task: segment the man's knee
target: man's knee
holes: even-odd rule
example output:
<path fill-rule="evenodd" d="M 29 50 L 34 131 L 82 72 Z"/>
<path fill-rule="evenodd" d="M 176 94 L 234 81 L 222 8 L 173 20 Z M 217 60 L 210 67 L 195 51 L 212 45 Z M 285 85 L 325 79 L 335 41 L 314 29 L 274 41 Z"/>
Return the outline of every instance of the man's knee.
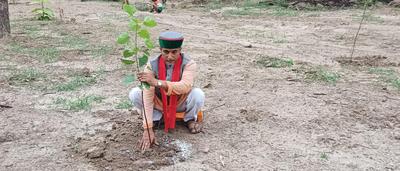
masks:
<path fill-rule="evenodd" d="M 193 88 L 191 91 L 191 93 L 192 99 L 195 104 L 199 106 L 203 106 L 204 104 L 205 99 L 205 95 L 203 91 L 199 88 Z"/>
<path fill-rule="evenodd" d="M 142 90 L 140 88 L 136 87 L 132 89 L 129 93 L 129 98 L 131 101 L 131 102 L 135 104 L 136 103 L 141 103 L 141 96 Z"/>

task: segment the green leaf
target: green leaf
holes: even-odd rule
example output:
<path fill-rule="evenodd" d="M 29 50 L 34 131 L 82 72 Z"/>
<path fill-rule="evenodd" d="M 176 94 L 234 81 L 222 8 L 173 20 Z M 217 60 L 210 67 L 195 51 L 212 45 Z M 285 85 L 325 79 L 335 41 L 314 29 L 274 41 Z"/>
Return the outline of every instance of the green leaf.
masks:
<path fill-rule="evenodd" d="M 150 39 L 146 39 L 145 42 L 146 47 L 149 49 L 153 49 L 154 48 L 154 44 L 153 43 Z"/>
<path fill-rule="evenodd" d="M 136 62 L 130 59 L 127 59 L 123 58 L 121 59 L 122 63 L 129 65 L 130 65 L 135 63 Z"/>
<path fill-rule="evenodd" d="M 123 57 L 125 57 L 125 58 L 133 56 L 135 53 L 135 52 L 129 49 L 125 49 L 123 52 Z"/>
<path fill-rule="evenodd" d="M 135 76 L 132 74 L 128 74 L 130 75 L 126 75 L 123 80 L 123 84 L 126 85 L 132 84 L 135 80 Z"/>
<path fill-rule="evenodd" d="M 128 33 L 126 32 L 123 33 L 118 36 L 117 42 L 120 44 L 125 44 L 129 41 L 129 37 L 130 38 Z"/>
<path fill-rule="evenodd" d="M 131 16 L 134 16 L 132 15 L 136 12 L 136 8 L 133 6 L 126 4 L 123 5 L 123 10 Z"/>
<path fill-rule="evenodd" d="M 138 87 L 143 90 L 144 89 L 150 89 L 150 84 L 149 84 L 146 82 L 142 82 L 142 84 Z"/>
<path fill-rule="evenodd" d="M 141 28 L 137 21 L 135 20 L 131 20 L 128 25 L 129 25 L 129 29 L 130 27 L 132 31 L 136 31 L 140 29 Z"/>
<path fill-rule="evenodd" d="M 31 11 L 34 13 L 39 14 L 43 13 L 43 10 L 41 8 L 37 8 Z"/>
<path fill-rule="evenodd" d="M 154 27 L 158 24 L 155 22 L 155 20 L 148 16 L 146 16 L 144 20 L 144 23 L 143 24 L 148 27 Z"/>
<path fill-rule="evenodd" d="M 45 13 L 51 17 L 54 17 L 54 14 L 52 10 L 48 8 L 44 8 L 43 11 Z"/>
<path fill-rule="evenodd" d="M 150 53 L 148 49 L 147 49 L 143 51 L 144 54 L 148 56 L 150 56 Z"/>
<path fill-rule="evenodd" d="M 147 30 L 143 29 L 138 32 L 140 33 L 138 33 L 141 38 L 146 39 L 150 39 L 150 34 Z"/>
<path fill-rule="evenodd" d="M 139 57 L 139 67 L 141 67 L 147 64 L 148 60 L 148 56 L 147 55 L 143 55 L 140 59 Z"/>

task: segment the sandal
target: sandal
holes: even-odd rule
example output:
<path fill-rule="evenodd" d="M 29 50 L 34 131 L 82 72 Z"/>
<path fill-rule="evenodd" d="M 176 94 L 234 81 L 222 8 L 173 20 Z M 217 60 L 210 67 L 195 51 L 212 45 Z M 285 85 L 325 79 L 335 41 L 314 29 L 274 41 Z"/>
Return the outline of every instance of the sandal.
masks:
<path fill-rule="evenodd" d="M 195 120 L 191 120 L 186 122 L 185 122 L 187 127 L 188 127 L 190 133 L 195 134 L 202 132 L 203 124 L 199 122 L 193 121 Z"/>

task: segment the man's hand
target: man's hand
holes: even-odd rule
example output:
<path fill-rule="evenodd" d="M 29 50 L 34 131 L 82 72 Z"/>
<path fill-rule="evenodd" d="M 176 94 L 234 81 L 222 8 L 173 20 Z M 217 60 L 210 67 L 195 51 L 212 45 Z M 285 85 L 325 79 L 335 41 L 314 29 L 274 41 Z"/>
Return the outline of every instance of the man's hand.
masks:
<path fill-rule="evenodd" d="M 143 82 L 147 82 L 147 83 L 151 85 L 149 86 L 156 86 L 157 84 L 157 79 L 155 79 L 155 77 L 153 73 L 149 72 L 140 72 L 139 74 L 138 72 L 138 77 L 139 81 Z"/>
<path fill-rule="evenodd" d="M 149 128 L 147 132 L 147 130 L 146 128 L 143 133 L 142 138 L 139 142 L 138 147 L 140 149 L 143 151 L 144 151 L 149 148 L 150 148 L 152 144 L 156 143 L 156 141 L 154 133 L 152 128 Z M 149 138 L 149 134 L 150 132 L 150 140 Z M 149 133 L 148 132 L 149 131 Z"/>

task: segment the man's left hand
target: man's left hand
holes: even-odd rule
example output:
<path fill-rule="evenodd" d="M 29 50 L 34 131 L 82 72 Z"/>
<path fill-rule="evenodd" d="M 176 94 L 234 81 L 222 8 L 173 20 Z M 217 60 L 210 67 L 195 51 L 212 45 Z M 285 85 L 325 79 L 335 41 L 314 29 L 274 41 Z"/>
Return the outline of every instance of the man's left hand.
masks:
<path fill-rule="evenodd" d="M 143 82 L 147 82 L 147 83 L 151 85 L 149 86 L 156 86 L 157 84 L 157 79 L 155 79 L 155 77 L 153 73 L 149 72 L 140 72 L 139 74 L 138 72 L 138 77 L 139 81 Z"/>

